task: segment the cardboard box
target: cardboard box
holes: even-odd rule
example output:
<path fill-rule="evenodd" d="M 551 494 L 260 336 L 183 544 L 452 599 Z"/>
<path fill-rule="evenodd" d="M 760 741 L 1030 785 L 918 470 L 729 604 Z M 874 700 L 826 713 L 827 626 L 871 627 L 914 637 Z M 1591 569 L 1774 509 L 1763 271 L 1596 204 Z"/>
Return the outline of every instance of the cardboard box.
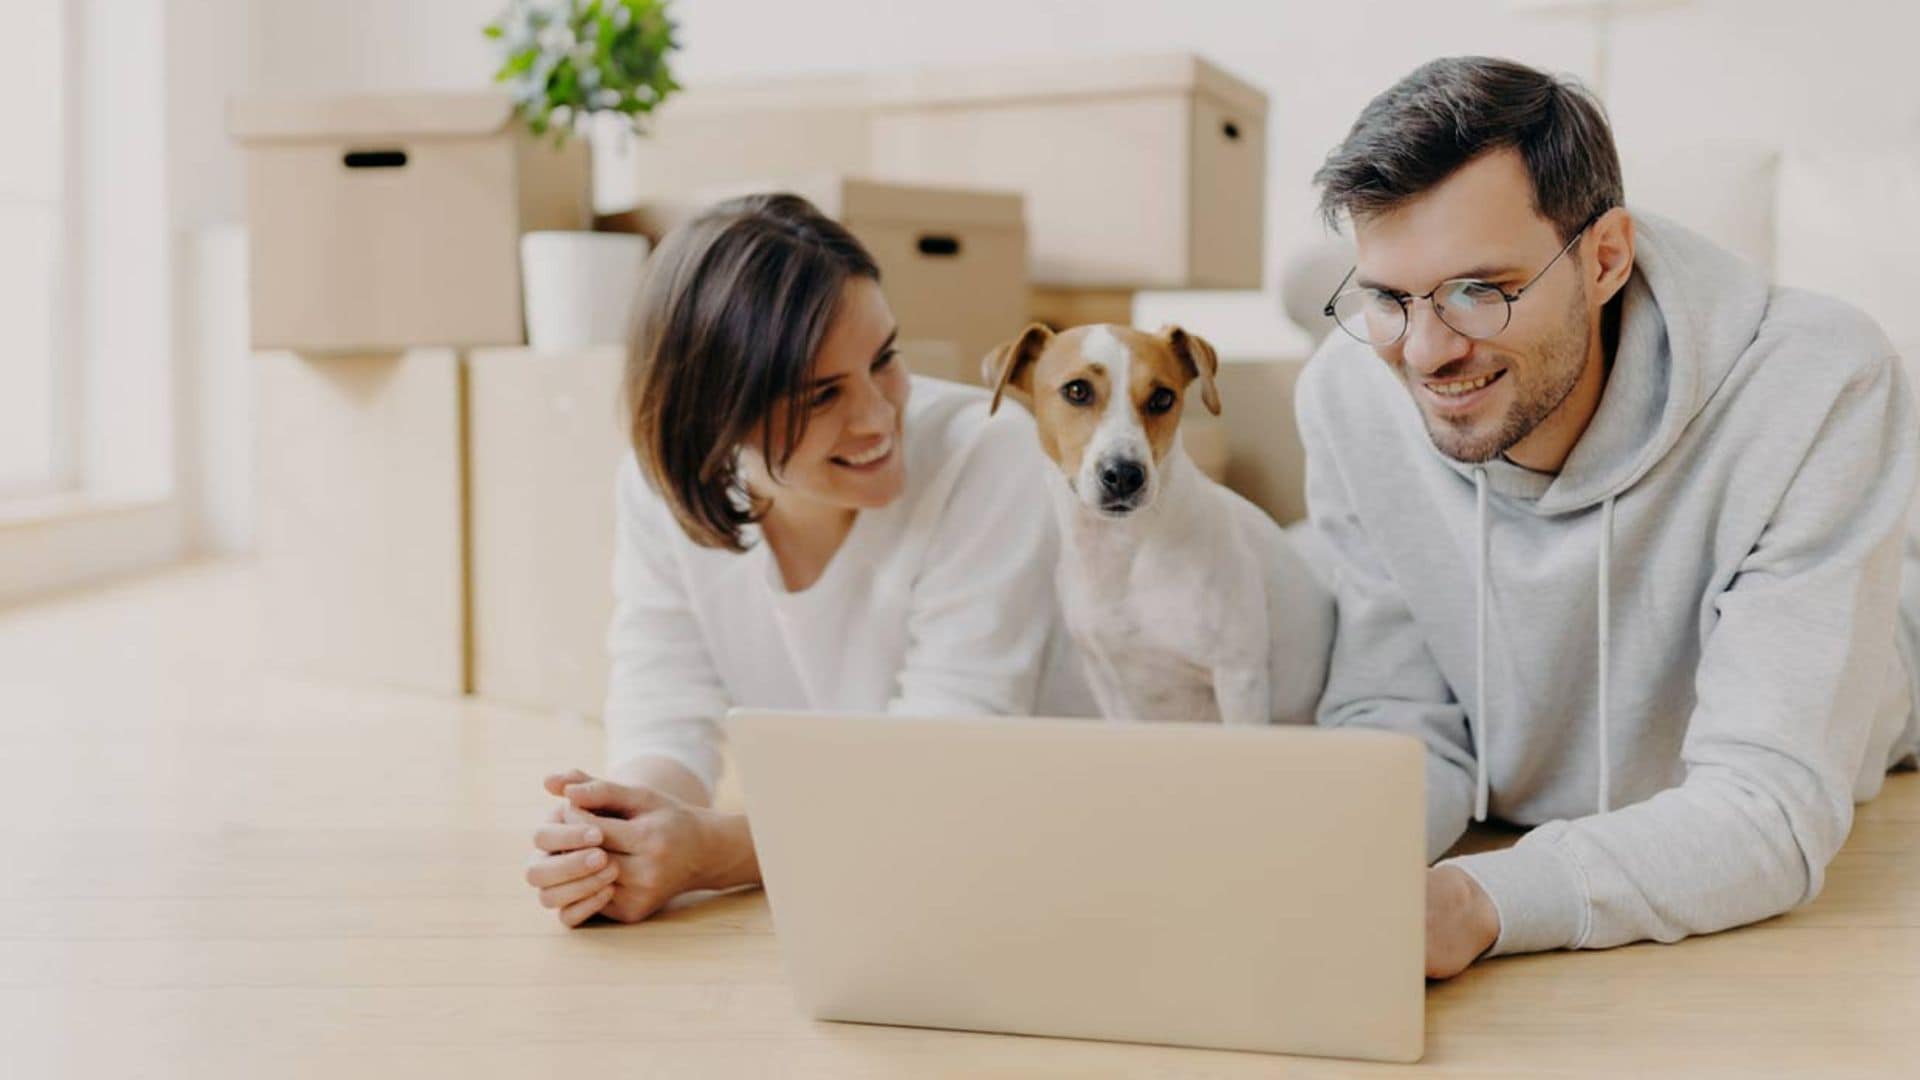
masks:
<path fill-rule="evenodd" d="M 527 231 L 587 229 L 591 224 L 590 167 L 586 141 L 575 138 L 557 150 L 551 139 L 537 139 L 514 119 L 510 102 L 503 94 L 412 94 L 408 95 L 235 103 L 230 112 L 230 130 L 246 149 L 252 340 L 256 347 L 306 351 L 386 351 L 412 346 L 465 346 L 524 342 L 518 239 Z"/>
<path fill-rule="evenodd" d="M 1180 431 L 1183 447 L 1201 473 L 1217 483 L 1225 483 L 1227 474 L 1231 466 L 1230 436 L 1226 425 L 1219 419 L 1206 412 L 1195 397 L 1189 397 L 1187 410 L 1182 419 Z"/>
<path fill-rule="evenodd" d="M 1134 290 L 1120 289 L 1077 289 L 1036 285 L 1031 291 L 1029 314 L 1031 321 L 1043 324 L 1056 331 L 1091 324 L 1133 325 Z"/>
<path fill-rule="evenodd" d="M 285 352 L 261 353 L 257 373 L 256 495 L 263 654 L 271 665 L 313 676 L 450 694 L 464 694 L 467 686 L 461 370 L 458 355 L 449 349 L 421 349 L 402 353 L 317 358 Z"/>
<path fill-rule="evenodd" d="M 900 339 L 949 341 L 975 363 L 996 345 L 1018 334 L 1028 320 L 1027 238 L 1021 197 L 1013 193 L 918 186 L 841 176 L 814 175 L 748 181 L 688 194 L 679 199 L 643 206 L 639 215 L 653 232 L 668 229 L 715 202 L 736 195 L 779 190 L 800 194 L 848 229 L 873 256 L 881 271 L 882 285 L 899 326 Z"/>
<path fill-rule="evenodd" d="M 631 449 L 620 397 L 626 350 L 614 345 L 548 352 L 517 348 L 474 351 L 468 359 L 468 393 L 474 692 L 490 700 L 586 715 L 600 715 L 606 691 L 609 665 L 605 641 L 613 609 L 612 563 L 615 522 L 614 484 L 617 467 Z"/>
<path fill-rule="evenodd" d="M 983 386 L 982 357 L 969 355 L 953 342 L 930 340 L 899 341 L 896 347 L 898 356 L 912 375 L 938 379 L 970 386 Z"/>
<path fill-rule="evenodd" d="M 1222 360 L 1215 377 L 1224 407 L 1220 421 L 1225 433 L 1224 482 L 1285 526 L 1308 516 L 1305 494 L 1305 453 L 1295 417 L 1294 390 L 1306 362 L 1299 359 Z"/>
<path fill-rule="evenodd" d="M 872 170 L 870 91 L 864 76 L 834 76 L 694 86 L 675 95 L 646 120 L 646 134 L 635 136 L 615 127 L 598 139 L 594 165 L 596 208 L 604 212 L 622 211 L 642 203 L 675 200 L 704 190 L 758 177 L 816 174 L 866 174 Z"/>
<path fill-rule="evenodd" d="M 874 174 L 908 182 L 1020 191 L 1026 195 L 1034 282 L 1046 285 L 1134 289 L 1259 288 L 1263 267 L 1267 103 L 1261 90 L 1192 55 L 1174 54 L 960 68 L 875 78 Z"/>

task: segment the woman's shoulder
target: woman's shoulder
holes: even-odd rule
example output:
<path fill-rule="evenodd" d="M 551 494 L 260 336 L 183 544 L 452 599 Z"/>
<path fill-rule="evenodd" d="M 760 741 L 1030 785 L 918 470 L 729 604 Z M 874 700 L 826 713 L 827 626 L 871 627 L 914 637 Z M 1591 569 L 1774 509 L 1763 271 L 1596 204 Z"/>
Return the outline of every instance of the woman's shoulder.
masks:
<path fill-rule="evenodd" d="M 615 497 L 621 532 L 652 546 L 669 545 L 681 531 L 666 500 L 647 478 L 635 452 L 630 447 L 622 455 L 616 472 Z"/>
<path fill-rule="evenodd" d="M 1007 399 L 991 412 L 992 395 L 987 389 L 916 376 L 906 421 L 909 485 L 913 503 L 946 505 L 959 487 L 1022 487 L 1037 483 L 1048 463 L 1041 452 L 1032 417 L 1020 403 Z"/>
<path fill-rule="evenodd" d="M 969 457 L 987 446 L 1037 449 L 1037 435 L 1030 415 L 1019 403 L 1005 399 L 997 410 L 991 410 L 992 396 L 988 389 L 915 375 L 905 425 L 910 470 L 926 474 L 924 467 Z"/>
<path fill-rule="evenodd" d="M 622 455 L 616 472 L 615 495 L 620 533 L 658 552 L 674 551 L 684 556 L 708 550 L 698 547 L 687 535 L 668 500 L 657 488 L 641 466 L 636 452 L 630 447 Z"/>

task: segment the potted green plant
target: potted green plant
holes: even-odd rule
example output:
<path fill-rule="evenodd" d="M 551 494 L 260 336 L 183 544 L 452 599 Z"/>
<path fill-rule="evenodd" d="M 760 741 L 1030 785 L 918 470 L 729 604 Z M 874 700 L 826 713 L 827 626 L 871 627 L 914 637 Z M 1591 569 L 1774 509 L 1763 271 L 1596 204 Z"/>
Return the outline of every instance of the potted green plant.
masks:
<path fill-rule="evenodd" d="M 679 48 L 667 0 L 513 0 L 483 31 L 502 51 L 495 80 L 507 86 L 519 115 L 533 132 L 561 143 L 584 132 L 595 116 L 618 116 L 633 134 L 644 133 L 646 117 L 680 88 L 670 71 L 670 56 Z M 542 350 L 624 340 L 648 245 L 643 237 L 614 233 L 534 231 L 521 237 L 522 285 L 529 344 Z"/>
<path fill-rule="evenodd" d="M 554 133 L 561 141 L 582 127 L 593 114 L 622 114 L 636 132 L 644 131 L 644 117 L 681 88 L 671 74 L 669 58 L 679 47 L 667 0 L 511 0 L 503 13 L 484 28 L 485 35 L 500 45 L 503 56 L 494 80 L 507 84 L 521 116 L 536 134 Z"/>

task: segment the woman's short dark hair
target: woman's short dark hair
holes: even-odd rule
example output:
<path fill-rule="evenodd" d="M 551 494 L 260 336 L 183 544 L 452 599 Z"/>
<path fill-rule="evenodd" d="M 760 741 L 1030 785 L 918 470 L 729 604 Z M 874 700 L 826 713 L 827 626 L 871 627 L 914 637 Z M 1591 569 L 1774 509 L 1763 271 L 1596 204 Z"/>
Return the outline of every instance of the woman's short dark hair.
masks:
<path fill-rule="evenodd" d="M 742 529 L 761 515 L 740 478 L 737 451 L 757 430 L 769 469 L 784 467 L 805 433 L 806 410 L 794 407 L 777 451 L 771 424 L 763 424 L 778 406 L 792 402 L 812 380 L 817 354 L 847 282 L 855 278 L 880 279 L 874 259 L 850 233 L 798 195 L 766 193 L 716 204 L 669 234 L 652 257 L 641 291 L 624 379 L 632 445 L 648 480 L 666 500 L 688 537 L 704 546 L 743 552 Z"/>
<path fill-rule="evenodd" d="M 1428 62 L 1371 100 L 1342 143 L 1330 153 L 1312 179 L 1321 189 L 1320 210 L 1330 226 L 1337 228 L 1342 212 L 1357 219 L 1387 211 L 1432 188 L 1462 166 L 1489 151 L 1513 147 L 1523 158 L 1533 185 L 1535 211 L 1553 223 L 1564 242 L 1604 211 L 1624 203 L 1618 154 L 1601 104 L 1577 83 L 1511 61 L 1484 57 L 1455 57 Z"/>

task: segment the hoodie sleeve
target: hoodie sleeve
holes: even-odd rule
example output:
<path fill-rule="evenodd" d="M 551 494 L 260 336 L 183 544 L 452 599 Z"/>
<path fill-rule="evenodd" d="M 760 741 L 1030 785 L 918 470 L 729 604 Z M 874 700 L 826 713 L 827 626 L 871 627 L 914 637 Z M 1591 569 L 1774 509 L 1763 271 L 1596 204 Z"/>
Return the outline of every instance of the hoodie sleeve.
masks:
<path fill-rule="evenodd" d="M 712 793 L 721 768 L 721 735 L 717 721 L 731 705 L 691 610 L 683 578 L 671 555 L 671 520 L 659 498 L 647 485 L 630 454 L 619 470 L 616 485 L 616 535 L 613 569 L 615 608 L 607 639 L 611 662 L 604 720 L 609 766 L 644 756 L 666 757 L 689 769 Z"/>
<path fill-rule="evenodd" d="M 928 540 L 924 560 L 913 585 L 907 624 L 908 643 L 889 713 L 905 715 L 1031 715 L 1049 641 L 1056 622 L 1053 578 L 1057 567 L 1055 528 L 1046 490 L 1038 481 L 1050 465 L 1041 457 L 1031 419 L 1016 406 L 988 420 L 957 466 L 959 472 L 938 514 L 914 526 Z"/>
<path fill-rule="evenodd" d="M 1889 678 L 1903 678 L 1895 644 L 1899 547 L 1916 478 L 1917 437 L 1913 406 L 1895 360 L 1889 357 L 1844 384 L 1753 549 L 1716 603 L 1718 622 L 1710 633 L 1695 679 L 1696 702 L 1681 749 L 1687 779 L 1645 801 L 1604 814 L 1540 825 L 1510 849 L 1453 860 L 1481 884 L 1501 914 L 1501 932 L 1493 954 L 1561 948 L 1604 948 L 1642 940 L 1669 941 L 1747 924 L 1784 912 L 1818 895 L 1826 868 L 1851 828 L 1854 783 L 1865 767 L 1870 733 Z"/>
<path fill-rule="evenodd" d="M 1307 498 L 1312 526 L 1321 538 L 1327 576 L 1336 598 L 1337 614 L 1329 674 L 1316 719 L 1321 726 L 1372 728 L 1415 736 L 1426 745 L 1427 859 L 1437 859 L 1464 834 L 1474 801 L 1474 759 L 1466 716 L 1428 650 L 1403 593 L 1378 556 L 1355 515 L 1338 452 L 1328 437 L 1329 416 L 1318 362 L 1303 372 L 1296 413 L 1306 452 Z"/>

